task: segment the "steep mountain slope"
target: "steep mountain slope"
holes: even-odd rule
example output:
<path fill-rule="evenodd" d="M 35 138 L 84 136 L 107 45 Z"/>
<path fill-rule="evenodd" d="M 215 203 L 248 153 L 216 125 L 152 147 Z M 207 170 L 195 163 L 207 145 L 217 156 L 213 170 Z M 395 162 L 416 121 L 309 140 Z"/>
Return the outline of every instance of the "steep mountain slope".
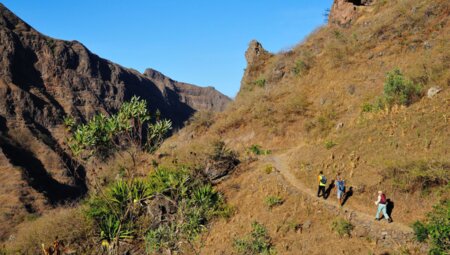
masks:
<path fill-rule="evenodd" d="M 212 87 L 199 87 L 191 84 L 175 81 L 171 79 L 163 74 L 153 69 L 146 69 L 143 75 L 154 83 L 162 92 L 165 97 L 170 97 L 170 94 L 178 95 L 180 101 L 188 105 L 197 110 L 206 110 L 204 111 L 212 110 L 218 112 L 223 111 L 227 105 L 230 101 L 230 99 L 224 95 L 218 92 Z"/>
<path fill-rule="evenodd" d="M 176 127 L 180 127 L 197 110 L 222 111 L 230 99 L 211 87 L 203 88 L 188 84 L 175 82 L 164 76 L 143 75 L 136 71 L 119 66 L 92 53 L 79 42 L 57 40 L 41 34 L 16 16 L 0 3 L 0 177 L 0 222 L 2 226 L 0 233 L 9 229 L 8 225 L 22 220 L 24 210 L 30 213 L 39 212 L 43 207 L 79 197 L 87 191 L 86 170 L 75 161 L 65 150 L 64 144 L 66 133 L 62 124 L 64 116 L 70 115 L 82 121 L 98 113 L 114 113 L 122 103 L 135 95 L 147 100 L 151 111 L 160 110 L 162 117 L 171 119 Z"/>
<path fill-rule="evenodd" d="M 321 234 L 330 231 L 333 217 L 323 212 L 314 200 L 310 201 L 286 191 L 292 188 L 290 184 L 301 182 L 304 187 L 315 191 L 317 174 L 321 169 L 331 180 L 339 172 L 354 192 L 345 206 L 368 215 L 375 215 L 373 202 L 379 189 L 385 191 L 394 207 L 392 214 L 393 220 L 406 226 L 423 217 L 438 202 L 450 198 L 449 186 L 450 158 L 450 122 L 450 2 L 444 0 L 434 1 L 404 0 L 382 1 L 358 1 L 336 0 L 330 14 L 330 23 L 316 31 L 293 49 L 275 54 L 266 51 L 258 41 L 252 41 L 245 55 L 248 63 L 237 98 L 225 111 L 210 119 L 198 119 L 166 143 L 163 151 L 170 153 L 180 162 L 190 162 L 199 157 L 200 151 L 213 141 L 221 139 L 231 148 L 240 152 L 243 158 L 248 158 L 251 145 L 259 145 L 284 159 L 290 175 L 296 180 L 280 181 L 278 174 L 263 174 L 273 164 L 262 162 L 249 165 L 219 185 L 237 210 L 237 215 L 229 222 L 220 222 L 207 238 L 207 254 L 223 254 L 233 243 L 232 236 L 243 235 L 254 219 L 269 226 L 269 231 L 275 240 L 279 240 L 284 254 L 332 254 L 331 250 L 314 250 L 325 242 L 332 243 L 345 254 L 356 252 L 361 254 L 408 249 L 400 244 L 385 244 L 381 231 L 375 240 L 363 233 L 357 245 L 353 239 L 339 241 L 330 236 L 325 241 Z M 409 105 L 388 107 L 382 104 L 388 74 L 399 68 L 402 79 L 422 88 L 420 96 L 412 99 Z M 287 220 L 297 219 L 310 220 L 317 223 L 310 235 L 301 237 L 299 243 L 293 242 L 298 236 L 280 231 Z M 280 194 L 287 199 L 275 214 L 263 209 L 265 196 Z M 411 249 L 410 253 L 425 254 L 424 250 Z M 441 92 L 428 96 L 429 89 Z M 320 216 L 314 215 L 311 210 L 322 211 Z M 335 202 L 334 189 L 332 198 Z"/>

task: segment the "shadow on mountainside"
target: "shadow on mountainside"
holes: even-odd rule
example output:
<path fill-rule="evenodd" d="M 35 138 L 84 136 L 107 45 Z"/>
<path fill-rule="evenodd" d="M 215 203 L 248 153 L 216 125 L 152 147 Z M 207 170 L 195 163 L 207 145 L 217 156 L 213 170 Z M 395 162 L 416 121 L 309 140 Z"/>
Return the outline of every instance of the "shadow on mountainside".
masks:
<path fill-rule="evenodd" d="M 0 116 L 0 149 L 12 165 L 19 167 L 22 171 L 22 176 L 31 187 L 45 196 L 52 205 L 58 204 L 66 201 L 75 200 L 83 196 L 87 191 L 85 180 L 85 172 L 83 167 L 74 167 L 73 160 L 66 153 L 60 152 L 65 159 L 71 163 L 65 162 L 68 171 L 71 172 L 67 174 L 74 178 L 75 185 L 73 186 L 61 183 L 56 180 L 48 173 L 43 164 L 36 156 L 33 152 L 16 143 L 16 142 L 7 135 L 8 128 L 4 117 Z M 51 145 L 57 144 L 56 142 L 51 136 L 41 137 L 44 134 L 35 134 L 36 137 L 47 141 Z"/>
<path fill-rule="evenodd" d="M 344 206 L 348 200 L 353 194 L 353 188 L 354 187 L 350 186 L 348 191 L 345 192 L 345 196 L 343 202 L 342 201 L 342 206 Z"/>

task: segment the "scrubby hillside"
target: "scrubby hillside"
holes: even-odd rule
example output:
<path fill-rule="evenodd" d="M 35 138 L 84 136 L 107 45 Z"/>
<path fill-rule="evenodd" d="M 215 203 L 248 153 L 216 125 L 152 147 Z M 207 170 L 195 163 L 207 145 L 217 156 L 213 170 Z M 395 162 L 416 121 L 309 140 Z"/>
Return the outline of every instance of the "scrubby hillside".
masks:
<path fill-rule="evenodd" d="M 67 135 L 63 122 L 64 117 L 71 116 L 77 120 L 84 121 L 96 114 L 101 113 L 108 115 L 116 112 L 123 102 L 137 96 L 148 101 L 149 110 L 160 110 L 161 117 L 171 119 L 175 126 L 180 127 L 196 110 L 206 110 L 221 111 L 230 99 L 212 88 L 205 88 L 183 83 L 164 83 L 167 77 L 149 77 L 134 70 L 128 69 L 95 55 L 79 42 L 58 40 L 41 34 L 0 4 L 0 201 L 0 239 L 7 238 L 13 226 L 25 219 L 30 215 L 38 215 L 45 210 L 66 202 L 77 200 L 88 192 L 90 171 L 74 159 L 65 144 Z"/>
<path fill-rule="evenodd" d="M 336 0 L 330 14 L 330 23 L 318 29 L 302 42 L 287 52 L 269 53 L 258 41 L 251 41 L 245 56 L 248 63 L 237 98 L 221 113 L 198 111 L 184 128 L 168 139 L 154 155 L 140 154 L 130 167 L 126 159 L 117 157 L 103 166 L 97 179 L 101 183 L 82 206 L 57 209 L 36 220 L 31 219 L 21 224 L 10 239 L 5 241 L 6 251 L 30 254 L 39 250 L 39 243 L 49 244 L 54 241 L 49 229 L 71 248 L 86 254 L 114 254 L 120 251 L 126 254 L 377 254 L 448 254 L 449 214 L 450 128 L 449 122 L 450 104 L 450 3 L 446 0 L 386 0 L 363 1 Z M 323 171 L 330 183 L 339 172 L 346 181 L 349 193 L 342 208 L 338 204 L 334 188 L 330 185 L 327 199 L 316 197 L 318 171 Z M 377 190 L 383 190 L 389 200 L 388 211 L 395 222 L 375 221 Z M 172 81 L 165 79 L 157 86 L 178 87 Z M 152 79 L 162 75 L 150 69 L 146 75 Z"/>
<path fill-rule="evenodd" d="M 335 20 L 343 13 L 331 13 L 332 20 L 328 25 L 318 29 L 302 42 L 289 51 L 277 53 L 268 53 L 258 41 L 252 41 L 245 55 L 248 63 L 237 98 L 224 113 L 213 115 L 205 113 L 195 115 L 190 125 L 166 143 L 163 152 L 171 154 L 179 162 L 199 161 L 202 151 L 212 141 L 220 139 L 244 157 L 256 152 L 254 144 L 272 152 L 273 156 L 257 156 L 257 162 L 244 167 L 229 179 L 219 185 L 236 209 L 236 218 L 213 228 L 207 243 L 208 254 L 229 254 L 235 236 L 244 235 L 254 219 L 268 226 L 275 245 L 279 242 L 279 254 L 332 254 L 333 250 L 321 251 L 313 248 L 326 242 L 321 236 L 331 231 L 332 216 L 323 211 L 314 199 L 307 202 L 293 193 L 285 194 L 284 189 L 291 189 L 291 183 L 278 179 L 287 177 L 280 168 L 274 174 L 264 175 L 266 167 L 274 164 L 262 162 L 263 158 L 282 157 L 290 176 L 310 190 L 315 190 L 317 174 L 321 169 L 331 179 L 340 172 L 354 192 L 344 207 L 374 217 L 376 209 L 373 204 L 378 190 L 384 190 L 391 201 L 393 220 L 407 229 L 414 221 L 423 219 L 434 205 L 449 198 L 450 145 L 450 126 L 449 122 L 450 104 L 450 3 L 446 1 L 367 1 L 357 6 L 348 1 L 336 1 L 335 5 L 344 2 L 351 8 L 351 18 L 340 22 Z M 354 239 L 346 239 L 334 242 L 337 237 L 326 237 L 344 253 L 366 254 L 372 252 L 403 250 L 408 246 L 395 242 L 388 244 L 381 240 L 389 240 L 380 231 L 375 237 L 363 233 L 356 243 Z M 290 220 L 311 221 L 317 224 L 308 236 L 279 232 L 283 224 Z M 287 197 L 280 210 L 267 211 L 263 203 L 265 196 L 280 194 Z M 408 252 L 421 254 L 426 252 L 410 248 Z M 335 6 L 331 10 L 343 11 Z M 335 194 L 328 200 L 335 201 Z"/>

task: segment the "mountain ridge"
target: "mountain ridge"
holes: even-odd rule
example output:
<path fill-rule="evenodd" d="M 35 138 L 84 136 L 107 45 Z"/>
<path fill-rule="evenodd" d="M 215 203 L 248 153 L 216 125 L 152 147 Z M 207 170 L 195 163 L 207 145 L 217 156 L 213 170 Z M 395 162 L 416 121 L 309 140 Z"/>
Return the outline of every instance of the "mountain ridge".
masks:
<path fill-rule="evenodd" d="M 1 223 L 14 224 L 21 221 L 24 213 L 39 213 L 44 209 L 69 200 L 76 200 L 87 192 L 91 173 L 67 152 L 66 139 L 67 133 L 63 124 L 63 118 L 69 115 L 82 122 L 99 113 L 108 115 L 116 112 L 123 102 L 135 96 L 145 99 L 151 112 L 160 111 L 161 117 L 171 119 L 175 127 L 182 127 L 185 121 L 197 110 L 221 111 L 231 100 L 216 90 L 172 81 L 175 86 L 167 86 L 156 79 L 152 79 L 132 69 L 120 66 L 93 53 L 80 42 L 54 39 L 40 33 L 0 3 L 0 99 L 0 144 L 0 171 L 9 176 L 0 180 Z M 1 238 L 5 236 L 9 228 L 5 227 L 0 233 Z"/>

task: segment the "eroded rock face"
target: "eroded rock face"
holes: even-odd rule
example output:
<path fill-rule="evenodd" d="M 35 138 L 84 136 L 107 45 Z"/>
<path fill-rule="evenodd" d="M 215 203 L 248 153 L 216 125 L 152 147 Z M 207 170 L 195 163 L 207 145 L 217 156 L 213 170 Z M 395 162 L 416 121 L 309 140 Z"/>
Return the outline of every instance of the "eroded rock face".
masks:
<path fill-rule="evenodd" d="M 374 0 L 335 0 L 329 14 L 329 23 L 335 24 L 343 26 L 347 26 L 357 17 L 358 13 L 358 6 L 366 6 L 371 4 Z"/>
<path fill-rule="evenodd" d="M 64 144 L 67 134 L 62 124 L 63 117 L 69 114 L 82 121 L 100 113 L 108 114 L 117 111 L 121 104 L 135 95 L 147 100 L 150 111 L 160 110 L 162 117 L 171 119 L 175 126 L 180 126 L 197 110 L 221 111 L 230 100 L 211 87 L 203 88 L 188 84 L 175 82 L 162 75 L 156 75 L 157 71 L 149 71 L 144 75 L 101 58 L 91 52 L 79 42 L 57 40 L 41 34 L 16 16 L 0 3 L 0 170 L 5 178 L 0 178 L 0 222 L 14 222 L 21 211 L 38 212 L 43 208 L 69 200 L 77 199 L 87 191 L 89 172 L 68 154 Z M 6 211 L 13 207 L 16 212 Z M 0 238 L 4 237 L 3 233 L 0 229 Z"/>
<path fill-rule="evenodd" d="M 245 56 L 248 65 L 252 65 L 259 61 L 257 60 L 263 59 L 269 55 L 269 53 L 263 48 L 262 44 L 255 40 L 252 40 L 249 44 L 249 46 L 246 52 L 245 51 Z"/>
<path fill-rule="evenodd" d="M 262 44 L 255 40 L 252 40 L 249 44 L 247 51 L 245 53 L 245 57 L 247 62 L 247 66 L 244 73 L 243 78 L 241 81 L 241 90 L 253 85 L 256 80 L 262 78 L 257 76 L 260 75 L 260 70 L 262 70 L 267 60 L 273 55 L 263 48 Z"/>

